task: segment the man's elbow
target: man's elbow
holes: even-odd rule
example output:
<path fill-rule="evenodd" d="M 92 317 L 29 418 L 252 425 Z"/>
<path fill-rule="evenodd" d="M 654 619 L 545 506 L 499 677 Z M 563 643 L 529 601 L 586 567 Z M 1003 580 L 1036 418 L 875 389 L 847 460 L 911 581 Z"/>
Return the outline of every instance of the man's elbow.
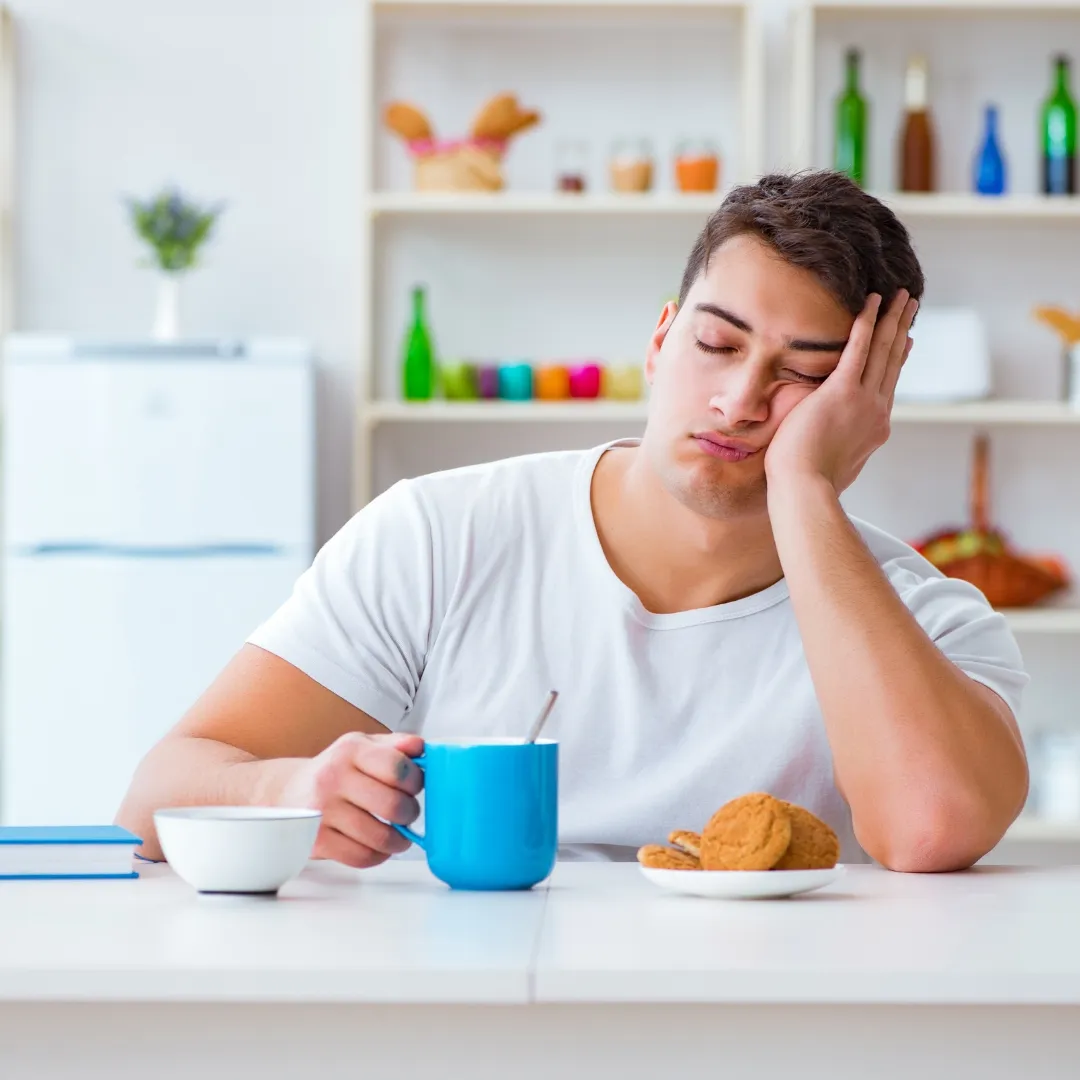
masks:
<path fill-rule="evenodd" d="M 950 800 L 927 801 L 924 805 L 906 815 L 903 821 L 882 824 L 863 845 L 868 854 L 887 869 L 907 873 L 941 873 L 967 869 L 989 853 L 1000 841 L 1022 805 L 1021 798 L 1013 812 L 1003 812 L 1001 808 L 968 802 L 962 805 Z"/>

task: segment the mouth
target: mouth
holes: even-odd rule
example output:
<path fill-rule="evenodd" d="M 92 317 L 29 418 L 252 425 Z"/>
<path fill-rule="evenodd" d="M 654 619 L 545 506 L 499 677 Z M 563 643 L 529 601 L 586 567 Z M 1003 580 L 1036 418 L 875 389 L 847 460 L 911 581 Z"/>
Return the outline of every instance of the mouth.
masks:
<path fill-rule="evenodd" d="M 759 449 L 739 440 L 727 439 L 711 433 L 699 433 L 691 436 L 702 451 L 711 456 L 727 462 L 742 462 L 760 453 Z"/>

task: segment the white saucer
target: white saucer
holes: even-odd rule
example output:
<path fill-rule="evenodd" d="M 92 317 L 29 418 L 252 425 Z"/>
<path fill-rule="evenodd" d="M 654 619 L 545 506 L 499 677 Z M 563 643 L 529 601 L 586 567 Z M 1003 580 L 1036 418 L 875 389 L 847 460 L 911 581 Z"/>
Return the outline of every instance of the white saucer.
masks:
<path fill-rule="evenodd" d="M 662 888 L 676 893 L 720 899 L 759 899 L 789 897 L 821 888 L 835 881 L 843 875 L 845 868 L 842 864 L 826 870 L 760 871 L 716 871 L 659 869 L 638 865 L 647 879 Z"/>

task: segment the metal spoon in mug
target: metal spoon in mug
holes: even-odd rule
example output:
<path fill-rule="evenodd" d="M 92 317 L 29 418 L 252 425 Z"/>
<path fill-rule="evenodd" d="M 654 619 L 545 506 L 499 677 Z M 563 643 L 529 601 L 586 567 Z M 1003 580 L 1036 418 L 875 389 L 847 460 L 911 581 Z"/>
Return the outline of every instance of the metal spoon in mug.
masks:
<path fill-rule="evenodd" d="M 534 743 L 539 735 L 555 703 L 558 696 L 558 691 L 552 689 L 533 724 L 526 740 L 526 744 Z"/>

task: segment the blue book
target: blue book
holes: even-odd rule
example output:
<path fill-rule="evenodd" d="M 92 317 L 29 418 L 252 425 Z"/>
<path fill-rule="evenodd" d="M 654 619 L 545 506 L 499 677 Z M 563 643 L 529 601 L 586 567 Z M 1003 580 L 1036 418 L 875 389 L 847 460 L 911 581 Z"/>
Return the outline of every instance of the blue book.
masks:
<path fill-rule="evenodd" d="M 14 826 L 0 827 L 0 879 L 47 879 L 134 878 L 139 875 L 132 868 L 134 849 L 143 843 L 140 839 L 120 826 Z"/>

